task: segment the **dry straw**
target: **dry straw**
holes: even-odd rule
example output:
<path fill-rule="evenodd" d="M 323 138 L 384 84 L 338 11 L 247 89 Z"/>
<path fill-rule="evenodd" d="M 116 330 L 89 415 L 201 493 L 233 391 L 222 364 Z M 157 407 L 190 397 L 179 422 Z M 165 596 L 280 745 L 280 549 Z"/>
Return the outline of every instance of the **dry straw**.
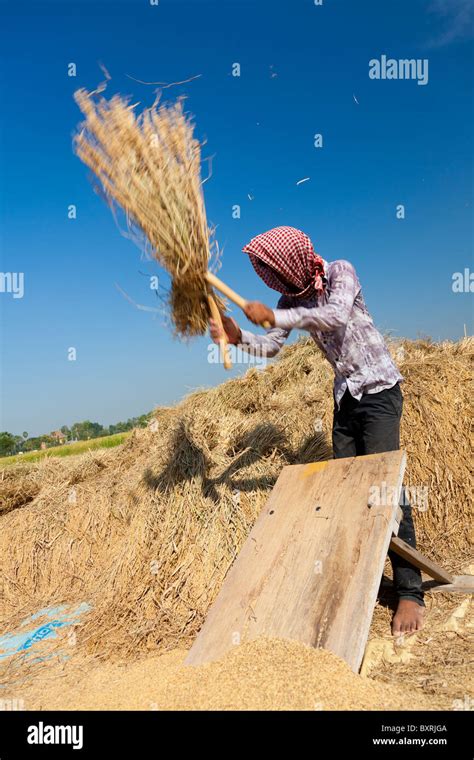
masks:
<path fill-rule="evenodd" d="M 49 604 L 90 602 L 93 609 L 77 632 L 78 649 L 103 658 L 143 656 L 148 652 L 190 645 L 284 464 L 321 460 L 331 456 L 332 371 L 311 340 L 287 347 L 265 371 L 252 370 L 211 390 L 195 392 L 174 408 L 156 409 L 154 428 L 137 431 L 120 447 L 79 456 L 5 468 L 0 485 L 0 501 L 6 502 L 6 514 L 0 514 L 0 552 L 2 571 L 0 630 L 12 630 L 16 622 Z M 408 451 L 407 485 L 428 487 L 428 501 L 413 511 L 421 550 L 456 574 L 464 573 L 470 561 L 471 482 L 469 432 L 471 420 L 473 338 L 456 342 L 405 341 L 392 347 L 406 381 L 403 387 L 405 406 L 402 424 L 402 446 Z M 458 644 L 437 637 L 424 648 L 447 667 L 453 662 L 449 683 L 462 684 L 465 671 Z M 389 635 L 390 611 L 383 607 L 385 617 L 377 617 L 380 632 Z M 410 663 L 413 682 L 427 674 L 416 663 Z"/>
<path fill-rule="evenodd" d="M 211 260 L 217 260 L 215 241 L 207 223 L 201 180 L 201 145 L 195 137 L 193 121 L 184 113 L 182 101 L 165 105 L 154 104 L 137 115 L 136 105 L 117 95 L 108 100 L 99 94 L 101 88 L 93 94 L 81 88 L 74 96 L 85 118 L 74 140 L 76 153 L 97 177 L 113 210 L 118 206 L 125 212 L 129 229 L 134 237 L 140 236 L 146 247 L 151 246 L 151 253 L 170 274 L 172 282 L 169 304 L 173 323 L 178 334 L 188 336 L 205 334 L 209 317 L 208 297 L 210 289 L 204 278 Z M 223 307 L 222 301 L 218 299 L 219 307 Z"/>

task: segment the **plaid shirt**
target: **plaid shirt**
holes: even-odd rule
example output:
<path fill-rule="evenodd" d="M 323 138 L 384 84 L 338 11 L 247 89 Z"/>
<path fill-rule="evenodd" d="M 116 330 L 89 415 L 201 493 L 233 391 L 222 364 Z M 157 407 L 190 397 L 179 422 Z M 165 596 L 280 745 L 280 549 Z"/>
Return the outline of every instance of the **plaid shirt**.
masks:
<path fill-rule="evenodd" d="M 257 335 L 242 329 L 242 347 L 251 353 L 271 357 L 280 350 L 292 329 L 307 330 L 333 367 L 335 374 L 334 396 L 338 406 L 347 388 L 358 401 L 366 393 L 376 393 L 393 386 L 403 379 L 392 359 L 382 336 L 375 327 L 365 304 L 355 269 L 347 260 L 325 263 L 326 287 L 322 295 L 303 300 L 283 295 L 279 300 L 275 313 L 275 327 L 268 330 L 266 335 Z"/>

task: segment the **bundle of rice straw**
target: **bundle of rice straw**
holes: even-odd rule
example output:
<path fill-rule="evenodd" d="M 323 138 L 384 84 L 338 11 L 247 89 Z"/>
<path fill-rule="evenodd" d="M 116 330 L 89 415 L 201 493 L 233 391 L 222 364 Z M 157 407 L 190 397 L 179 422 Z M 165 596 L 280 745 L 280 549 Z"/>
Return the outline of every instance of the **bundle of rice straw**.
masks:
<path fill-rule="evenodd" d="M 201 180 L 201 145 L 193 134 L 194 126 L 191 120 L 183 111 L 182 102 L 158 106 L 157 101 L 140 114 L 135 113 L 136 105 L 117 95 L 108 100 L 98 95 L 103 87 L 92 93 L 80 88 L 75 94 L 75 100 L 86 118 L 74 140 L 75 152 L 99 179 L 113 213 L 117 203 L 126 214 L 128 228 L 133 233 L 143 234 L 151 247 L 151 253 L 170 274 L 172 283 L 169 301 L 171 318 L 177 333 L 186 336 L 205 334 L 211 310 L 215 304 L 223 311 L 224 303 L 216 296 L 213 305 L 210 287 L 205 278 L 212 257 L 217 261 L 215 241 L 207 223 Z"/>

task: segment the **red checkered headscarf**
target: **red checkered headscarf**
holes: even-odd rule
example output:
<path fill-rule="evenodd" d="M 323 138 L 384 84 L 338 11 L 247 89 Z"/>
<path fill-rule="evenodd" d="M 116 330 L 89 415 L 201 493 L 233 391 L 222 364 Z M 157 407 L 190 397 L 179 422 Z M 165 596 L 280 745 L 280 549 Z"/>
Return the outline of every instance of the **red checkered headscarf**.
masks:
<path fill-rule="evenodd" d="M 256 272 L 263 281 L 271 288 L 285 295 L 307 298 L 315 293 L 321 294 L 324 288 L 322 277 L 324 273 L 324 263 L 322 258 L 315 253 L 310 238 L 303 232 L 295 228 L 287 226 L 282 226 L 270 230 L 253 238 L 242 250 L 247 253 Z"/>

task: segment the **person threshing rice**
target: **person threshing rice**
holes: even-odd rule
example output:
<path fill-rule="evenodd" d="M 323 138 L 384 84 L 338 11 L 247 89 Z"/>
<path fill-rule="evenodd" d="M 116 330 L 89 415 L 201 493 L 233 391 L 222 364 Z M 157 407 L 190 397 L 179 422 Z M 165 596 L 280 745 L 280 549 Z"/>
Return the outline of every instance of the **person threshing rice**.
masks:
<path fill-rule="evenodd" d="M 357 274 L 352 264 L 347 260 L 326 261 L 315 252 L 309 237 L 300 230 L 283 225 L 256 236 L 243 248 L 259 277 L 272 289 L 282 294 L 275 310 L 257 301 L 248 302 L 244 309 L 247 318 L 255 324 L 269 323 L 272 327 L 262 336 L 240 328 L 234 319 L 223 316 L 223 326 L 229 342 L 255 354 L 271 357 L 277 354 L 293 329 L 307 330 L 334 369 L 334 411 L 332 439 L 334 457 L 339 458 L 378 453 L 400 449 L 399 434 L 403 400 L 400 384 L 403 378 L 392 360 L 383 338 L 375 327 L 365 304 Z M 390 551 L 394 581 L 399 601 L 392 623 L 392 633 L 396 636 L 418 630 L 423 626 L 424 604 L 420 570 Z M 411 507 L 402 491 L 401 506 L 403 513 L 398 536 L 413 547 L 417 547 Z M 211 336 L 217 343 L 222 334 L 216 320 L 211 320 Z"/>

